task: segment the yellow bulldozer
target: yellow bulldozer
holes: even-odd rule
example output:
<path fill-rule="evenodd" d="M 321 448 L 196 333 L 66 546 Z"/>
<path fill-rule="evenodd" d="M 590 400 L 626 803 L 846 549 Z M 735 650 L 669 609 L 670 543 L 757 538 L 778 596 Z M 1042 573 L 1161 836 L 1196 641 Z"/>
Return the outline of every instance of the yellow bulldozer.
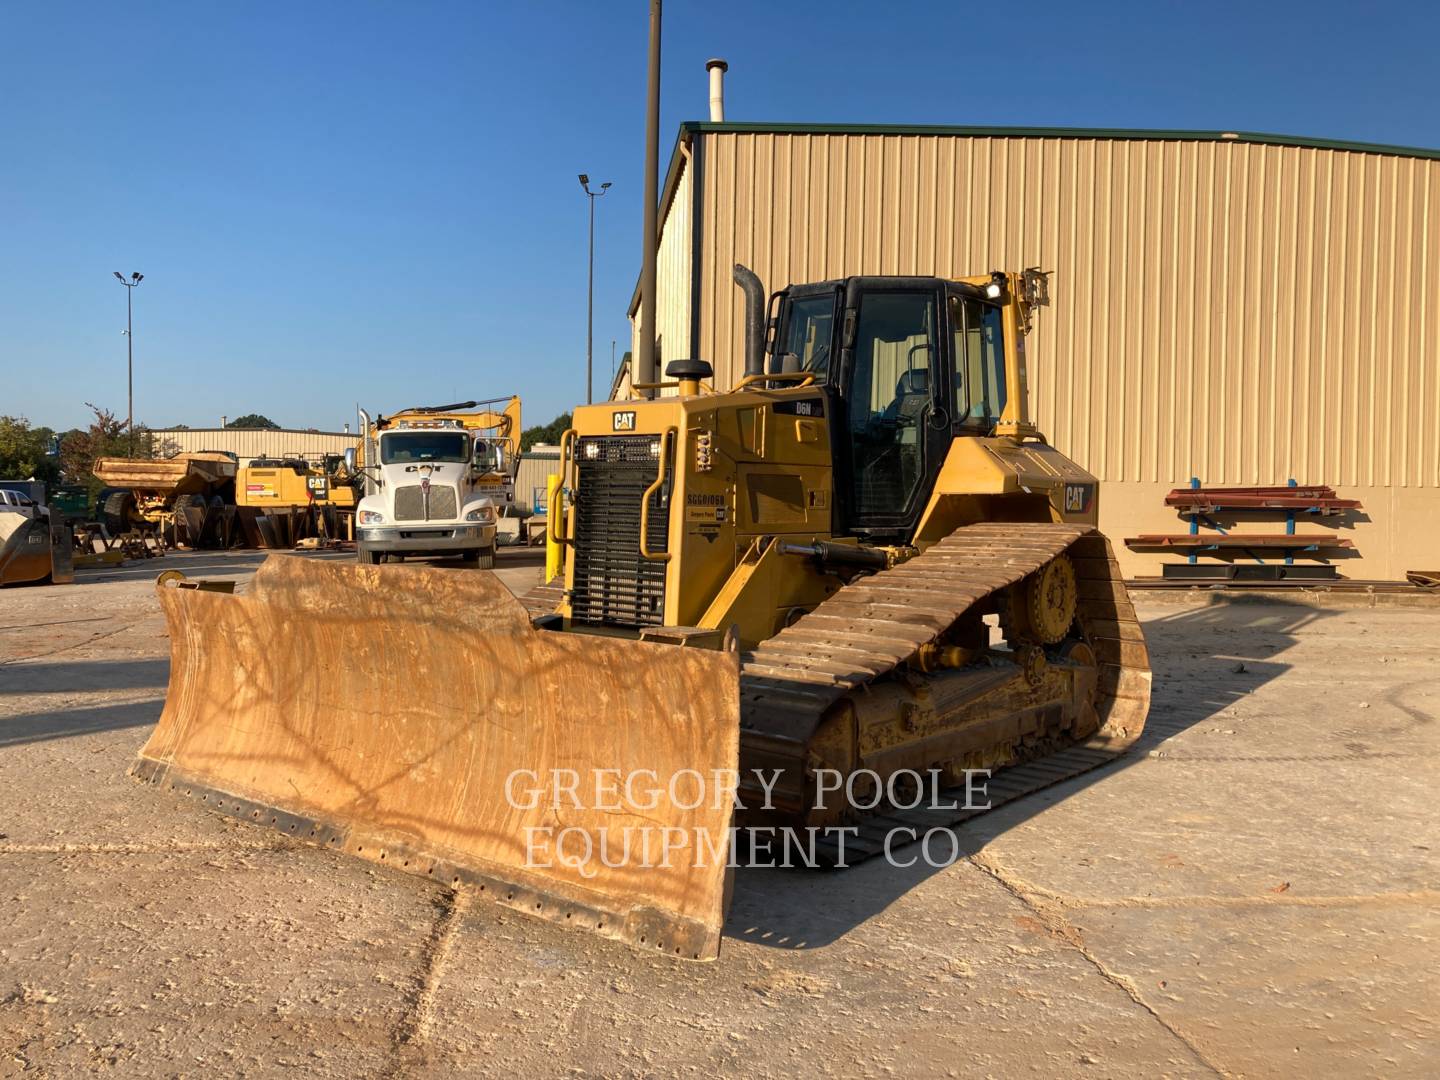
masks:
<path fill-rule="evenodd" d="M 844 866 L 978 814 L 973 777 L 993 772 L 987 798 L 995 805 L 1111 761 L 1141 733 L 1151 689 L 1146 645 L 1108 542 L 1097 530 L 1097 480 L 1045 442 L 1027 415 L 1025 336 L 1047 290 L 1044 274 L 998 272 L 960 279 L 860 277 L 787 287 L 767 300 L 755 274 L 735 268 L 747 301 L 745 373 L 731 390 L 714 391 L 708 363 L 675 360 L 647 398 L 578 407 L 560 452 L 569 507 L 551 506 L 551 541 L 564 549 L 563 576 L 518 601 L 491 573 L 269 558 L 247 596 L 161 589 L 174 651 L 164 715 L 132 771 L 141 779 L 301 837 L 476 891 L 528 913 L 690 959 L 716 956 L 735 856 L 791 843 L 809 861 Z"/>

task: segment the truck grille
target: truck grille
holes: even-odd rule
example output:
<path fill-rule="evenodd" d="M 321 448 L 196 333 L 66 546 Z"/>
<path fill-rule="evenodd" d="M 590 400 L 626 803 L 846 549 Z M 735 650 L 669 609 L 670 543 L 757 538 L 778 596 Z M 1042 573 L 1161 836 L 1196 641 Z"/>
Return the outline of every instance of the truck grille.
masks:
<path fill-rule="evenodd" d="M 457 516 L 458 503 L 456 489 L 449 485 L 432 485 L 429 494 L 429 515 L 425 514 L 425 504 L 421 485 L 408 485 L 396 489 L 394 501 L 394 513 L 397 521 L 454 520 Z"/>
<path fill-rule="evenodd" d="M 585 624 L 636 627 L 663 624 L 666 564 L 642 559 L 639 552 L 640 506 L 645 490 L 654 482 L 659 462 L 650 449 L 659 440 L 654 435 L 579 438 L 575 456 L 578 484 L 575 495 L 574 574 L 571 602 L 573 621 Z M 653 553 L 667 551 L 669 494 L 672 480 L 667 471 L 666 482 L 650 498 L 647 547 Z"/>

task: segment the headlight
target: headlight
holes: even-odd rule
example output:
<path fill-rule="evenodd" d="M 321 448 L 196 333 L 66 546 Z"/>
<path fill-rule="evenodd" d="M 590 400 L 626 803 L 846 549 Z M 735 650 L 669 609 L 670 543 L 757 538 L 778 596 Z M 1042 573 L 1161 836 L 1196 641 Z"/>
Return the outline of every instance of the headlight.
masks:
<path fill-rule="evenodd" d="M 584 443 L 582 452 L 587 460 L 594 460 L 598 458 L 600 451 L 600 447 L 598 442 L 591 441 Z"/>
<path fill-rule="evenodd" d="M 487 506 L 478 508 L 467 513 L 466 520 L 474 522 L 490 523 L 495 520 L 495 513 L 493 508 Z"/>
<path fill-rule="evenodd" d="M 358 514 L 358 523 L 361 525 L 382 524 L 385 519 L 383 514 L 379 512 L 371 510 L 360 510 Z"/>
<path fill-rule="evenodd" d="M 652 458 L 659 458 L 661 450 L 660 440 L 653 440 L 649 445 L 649 453 Z"/>

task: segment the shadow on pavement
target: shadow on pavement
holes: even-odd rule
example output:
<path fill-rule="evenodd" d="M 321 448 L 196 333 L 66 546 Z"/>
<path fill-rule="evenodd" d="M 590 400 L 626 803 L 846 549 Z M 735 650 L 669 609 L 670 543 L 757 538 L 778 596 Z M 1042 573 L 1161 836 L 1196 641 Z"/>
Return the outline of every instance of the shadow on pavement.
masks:
<path fill-rule="evenodd" d="M 161 713 L 162 701 L 155 700 L 27 714 L 0 719 L 0 747 L 8 747 L 54 739 L 93 734 L 153 724 Z"/>
<path fill-rule="evenodd" d="M 167 658 L 129 660 L 90 660 L 39 662 L 19 662 L 6 666 L 4 680 L 0 684 L 0 695 L 58 692 L 130 690 L 135 689 L 163 688 L 167 685 L 169 662 Z"/>
<path fill-rule="evenodd" d="M 166 570 L 176 569 L 191 577 L 231 577 L 251 574 L 270 556 L 292 556 L 329 561 L 355 561 L 354 551 L 315 551 L 243 550 L 228 551 L 180 551 L 149 559 L 128 561 L 119 567 L 82 567 L 77 572 L 76 585 L 129 582 L 153 580 Z M 512 546 L 497 548 L 495 564 L 497 570 L 523 566 L 542 566 L 545 560 L 544 548 Z M 439 558 L 427 560 L 417 558 L 406 561 L 425 562 L 441 567 L 463 568 L 464 564 L 459 558 Z"/>
<path fill-rule="evenodd" d="M 239 550 L 230 552 L 210 551 L 171 552 L 156 558 L 129 561 L 118 567 L 100 567 L 82 568 L 77 572 L 76 585 L 153 580 L 166 570 L 176 569 L 190 577 L 247 575 L 253 573 L 268 556 L 279 554 L 326 560 L 354 560 L 354 552 L 332 551 L 304 552 L 282 552 L 263 550 Z"/>
<path fill-rule="evenodd" d="M 1222 711 L 1256 689 L 1284 674 L 1292 666 L 1272 658 L 1296 644 L 1300 629 L 1335 613 L 1309 604 L 1267 598 L 1263 601 L 1227 602 L 1186 609 L 1142 622 L 1154 669 L 1154 694 L 1145 730 L 1126 758 L 1031 794 L 945 832 L 954 836 L 936 837 L 930 848 L 936 867 L 928 864 L 918 843 L 894 849 L 897 860 L 916 859 L 913 866 L 892 865 L 882 856 L 840 870 L 741 866 L 735 871 L 733 901 L 724 931 L 726 937 L 784 949 L 816 948 L 833 942 L 881 912 L 938 871 L 980 850 L 997 836 L 1063 800 L 1145 759 L 1146 751 Z M 1177 668 L 1182 664 L 1213 664 L 1215 672 L 1228 672 L 1225 690 L 1177 700 L 1167 691 L 1166 662 Z"/>

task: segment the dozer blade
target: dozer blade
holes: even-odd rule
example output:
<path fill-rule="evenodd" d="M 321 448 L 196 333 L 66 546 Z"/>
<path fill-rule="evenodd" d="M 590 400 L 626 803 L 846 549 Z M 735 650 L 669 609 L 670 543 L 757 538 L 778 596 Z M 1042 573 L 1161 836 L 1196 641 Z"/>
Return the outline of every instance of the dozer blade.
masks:
<path fill-rule="evenodd" d="M 738 752 L 738 660 L 734 654 L 532 629 L 521 603 L 490 572 L 398 566 L 366 567 L 275 554 L 264 563 L 247 593 L 237 595 L 159 587 L 171 639 L 171 676 L 163 714 L 131 773 L 232 815 L 478 893 L 528 913 L 690 959 L 716 956 L 727 893 L 728 844 Z"/>

